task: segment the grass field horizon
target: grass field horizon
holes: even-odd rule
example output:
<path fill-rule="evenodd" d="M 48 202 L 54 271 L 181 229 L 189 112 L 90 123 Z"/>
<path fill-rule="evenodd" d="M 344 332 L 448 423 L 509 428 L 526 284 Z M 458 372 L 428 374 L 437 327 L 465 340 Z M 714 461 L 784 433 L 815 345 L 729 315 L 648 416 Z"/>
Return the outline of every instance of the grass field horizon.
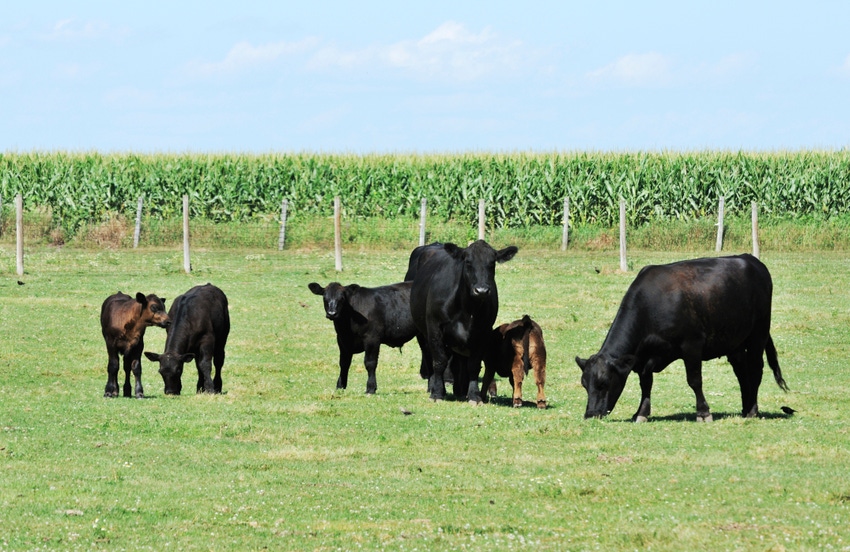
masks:
<path fill-rule="evenodd" d="M 497 268 L 501 323 L 529 314 L 542 325 L 548 351 L 547 409 L 509 407 L 509 382 L 499 379 L 499 400 L 480 408 L 453 401 L 432 403 L 418 374 L 419 350 L 413 341 L 400 350 L 381 348 L 376 396 L 366 396 L 362 355 L 355 356 L 347 391 L 336 391 L 337 350 L 332 326 L 306 284 L 312 281 L 381 285 L 402 279 L 409 248 L 358 244 L 345 249 L 343 273 L 335 272 L 332 252 L 310 246 L 281 252 L 262 248 L 193 249 L 191 275 L 182 272 L 182 252 L 174 247 L 118 248 L 28 246 L 24 277 L 15 275 L 14 246 L 0 241 L 0 534 L 0 550 L 129 550 L 378 549 L 401 550 L 515 549 L 572 550 L 793 550 L 850 549 L 850 490 L 846 369 L 850 336 L 850 262 L 844 250 L 783 251 L 763 246 L 761 256 L 774 278 L 772 334 L 790 393 L 783 393 L 767 373 L 759 392 L 760 420 L 742 420 L 738 384 L 726 359 L 704 363 L 705 391 L 716 421 L 708 425 L 695 423 L 694 399 L 679 361 L 656 377 L 650 424 L 630 423 L 639 398 L 638 378 L 630 378 L 616 409 L 604 420 L 583 420 L 586 398 L 573 357 L 597 352 L 626 289 L 641 266 L 713 254 L 713 238 L 702 248 L 663 251 L 629 250 L 629 272 L 619 272 L 616 250 L 561 250 L 524 243 L 515 259 Z M 223 395 L 165 396 L 153 363 L 144 362 L 145 399 L 104 399 L 106 355 L 98 320 L 101 302 L 114 291 L 156 293 L 170 301 L 194 285 L 212 281 L 229 296 L 232 327 L 223 374 Z M 146 333 L 146 351 L 162 352 L 166 333 L 154 327 Z M 510 239 L 497 234 L 491 243 L 502 248 Z M 781 412 L 782 405 L 798 410 L 792 417 Z"/>

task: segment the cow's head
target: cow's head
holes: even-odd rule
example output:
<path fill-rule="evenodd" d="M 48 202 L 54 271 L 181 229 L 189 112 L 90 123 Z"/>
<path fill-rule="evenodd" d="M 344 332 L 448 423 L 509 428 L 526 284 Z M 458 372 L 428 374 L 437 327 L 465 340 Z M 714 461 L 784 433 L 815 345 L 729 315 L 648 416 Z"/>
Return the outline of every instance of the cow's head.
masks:
<path fill-rule="evenodd" d="M 469 296 L 476 300 L 483 300 L 490 296 L 496 288 L 495 281 L 495 263 L 502 263 L 511 260 L 519 249 L 513 245 L 497 251 L 483 240 L 479 240 L 462 249 L 454 244 L 448 243 L 444 245 L 444 249 L 454 258 L 462 262 L 462 283 L 467 286 Z"/>
<path fill-rule="evenodd" d="M 599 353 L 591 356 L 587 359 L 575 358 L 576 362 L 582 371 L 581 383 L 589 395 L 584 418 L 600 418 L 611 412 L 615 406 L 623 390 L 631 368 L 631 357 L 620 359 L 613 359 L 607 355 Z"/>
<path fill-rule="evenodd" d="M 348 303 L 348 297 L 360 287 L 356 284 L 352 284 L 348 286 L 343 286 L 337 282 L 331 282 L 325 288 L 314 282 L 307 285 L 313 294 L 322 296 L 326 315 L 329 320 L 336 320 L 340 318 L 346 310 Z"/>
<path fill-rule="evenodd" d="M 189 362 L 194 359 L 194 355 L 190 353 L 183 354 L 167 352 L 160 354 L 149 352 L 144 352 L 145 356 L 153 362 L 159 362 L 159 372 L 163 379 L 165 388 L 164 391 L 166 395 L 180 395 L 182 388 L 182 384 L 181 380 L 184 366 L 184 363 Z"/>
<path fill-rule="evenodd" d="M 152 294 L 146 296 L 141 293 L 136 293 L 136 301 L 141 305 L 140 316 L 140 321 L 146 326 L 158 326 L 163 328 L 167 328 L 171 322 L 165 308 L 165 299 Z"/>

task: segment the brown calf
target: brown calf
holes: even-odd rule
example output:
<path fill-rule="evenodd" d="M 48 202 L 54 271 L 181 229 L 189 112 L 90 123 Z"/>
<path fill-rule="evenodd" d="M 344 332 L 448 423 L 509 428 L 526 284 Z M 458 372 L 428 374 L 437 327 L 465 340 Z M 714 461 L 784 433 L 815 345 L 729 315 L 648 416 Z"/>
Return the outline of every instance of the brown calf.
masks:
<path fill-rule="evenodd" d="M 502 377 L 509 377 L 513 388 L 513 407 L 519 407 L 523 404 L 521 387 L 525 375 L 533 368 L 537 390 L 537 407 L 542 409 L 548 407 L 544 392 L 546 365 L 546 352 L 541 327 L 526 314 L 523 318 L 495 328 L 492 333 L 492 343 L 484 359 L 485 369 L 482 381 L 482 401 L 487 402 L 487 392 L 496 373 Z"/>
<path fill-rule="evenodd" d="M 136 398 L 143 398 L 144 394 L 141 379 L 141 357 L 144 347 L 144 334 L 147 327 L 153 325 L 165 328 L 171 323 L 166 312 L 163 299 L 153 294 L 146 296 L 138 292 L 135 297 L 119 292 L 110 296 L 104 301 L 101 311 L 101 326 L 108 353 L 107 380 L 104 397 L 118 397 L 119 354 L 124 357 L 125 382 L 122 393 L 126 398 L 131 396 L 130 372 L 134 374 Z"/>

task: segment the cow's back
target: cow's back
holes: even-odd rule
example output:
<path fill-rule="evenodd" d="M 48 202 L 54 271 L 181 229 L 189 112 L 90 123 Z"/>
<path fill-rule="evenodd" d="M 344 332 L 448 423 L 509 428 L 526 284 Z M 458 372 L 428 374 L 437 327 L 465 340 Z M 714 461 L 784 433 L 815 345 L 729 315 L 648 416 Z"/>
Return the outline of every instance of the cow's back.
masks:
<path fill-rule="evenodd" d="M 174 349 L 169 346 L 179 342 L 183 344 L 190 342 L 190 349 L 203 336 L 211 336 L 217 341 L 226 339 L 230 329 L 230 323 L 227 297 L 220 289 L 210 283 L 200 286 L 196 286 L 175 299 L 169 311 L 172 324 L 168 331 L 168 335 L 166 343 L 166 352 Z M 182 352 L 189 350 L 179 346 Z"/>
<path fill-rule="evenodd" d="M 132 326 L 134 322 L 141 315 L 141 306 L 135 298 L 121 292 L 118 292 L 105 299 L 102 305 L 100 318 L 102 333 L 109 344 L 123 348 L 117 341 L 119 337 L 125 334 L 125 329 Z M 141 328 L 142 335 L 145 328 Z"/>
<path fill-rule="evenodd" d="M 630 342 L 654 334 L 672 342 L 684 342 L 696 339 L 704 340 L 703 355 L 705 359 L 721 356 L 738 347 L 754 333 L 767 335 L 770 321 L 772 282 L 766 267 L 751 254 L 728 257 L 696 259 L 663 265 L 651 265 L 643 268 L 627 291 L 606 341 L 619 339 L 630 335 Z M 633 343 L 624 348 L 634 348 Z"/>
<path fill-rule="evenodd" d="M 370 332 L 375 335 L 368 336 L 362 335 L 359 340 L 367 340 L 371 337 L 392 347 L 399 347 L 411 340 L 415 335 L 416 330 L 410 310 L 410 300 L 412 284 L 410 281 L 371 288 L 362 287 L 348 298 L 349 307 L 358 313 L 366 321 L 358 322 L 359 317 L 350 317 L 349 321 L 353 334 L 358 335 L 364 332 Z"/>

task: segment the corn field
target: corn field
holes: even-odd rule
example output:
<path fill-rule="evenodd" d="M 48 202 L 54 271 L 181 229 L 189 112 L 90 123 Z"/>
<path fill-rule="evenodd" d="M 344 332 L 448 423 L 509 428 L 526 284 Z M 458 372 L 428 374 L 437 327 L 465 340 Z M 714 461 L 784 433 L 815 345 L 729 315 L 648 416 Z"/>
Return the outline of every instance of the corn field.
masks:
<path fill-rule="evenodd" d="M 483 153 L 434 155 L 232 154 L 120 154 L 41 152 L 0 154 L 0 196 L 6 206 L 20 192 L 28 209 L 42 209 L 50 212 L 54 225 L 73 232 L 83 224 L 101 221 L 117 214 L 133 218 L 139 197 L 144 196 L 146 216 L 166 219 L 180 216 L 182 194 L 190 195 L 192 216 L 216 222 L 275 217 L 282 199 L 288 199 L 291 213 L 331 215 L 334 196 L 342 196 L 346 217 L 417 218 L 422 197 L 428 200 L 429 216 L 474 224 L 478 199 L 486 199 L 490 224 L 497 228 L 562 224 L 563 198 L 570 198 L 573 224 L 617 225 L 620 197 L 625 198 L 630 225 L 641 225 L 655 221 L 690 220 L 715 215 L 719 196 L 724 196 L 727 215 L 748 213 L 752 201 L 757 202 L 763 217 L 802 218 L 829 218 L 850 212 L 850 150 L 827 152 L 813 151 L 761 153 L 731 152 L 658 153 Z"/>

